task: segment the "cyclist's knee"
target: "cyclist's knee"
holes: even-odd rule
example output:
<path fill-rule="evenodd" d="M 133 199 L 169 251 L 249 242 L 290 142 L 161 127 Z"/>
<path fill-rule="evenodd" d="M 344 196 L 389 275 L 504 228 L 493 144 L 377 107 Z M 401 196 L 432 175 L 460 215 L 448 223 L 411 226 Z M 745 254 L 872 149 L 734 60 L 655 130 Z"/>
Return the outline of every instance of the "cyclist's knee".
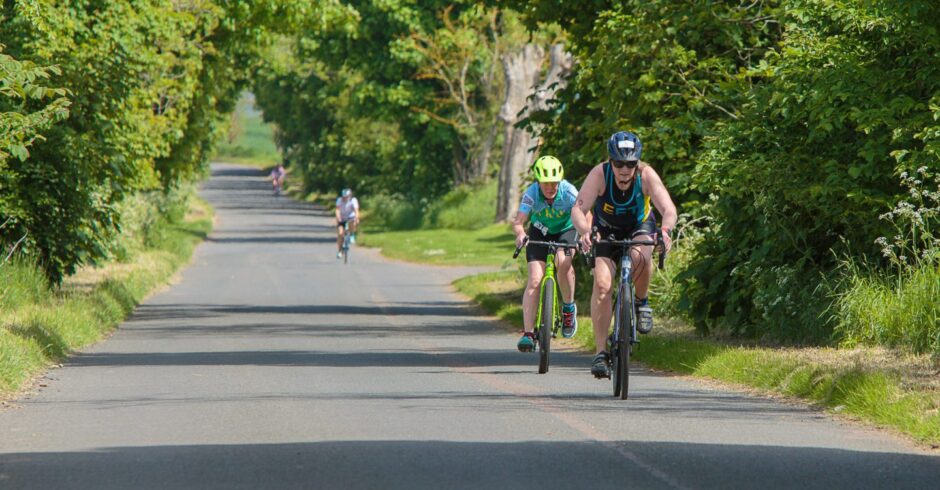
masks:
<path fill-rule="evenodd" d="M 608 279 L 595 277 L 594 288 L 594 293 L 602 297 L 609 296 L 611 289 L 611 281 Z"/>

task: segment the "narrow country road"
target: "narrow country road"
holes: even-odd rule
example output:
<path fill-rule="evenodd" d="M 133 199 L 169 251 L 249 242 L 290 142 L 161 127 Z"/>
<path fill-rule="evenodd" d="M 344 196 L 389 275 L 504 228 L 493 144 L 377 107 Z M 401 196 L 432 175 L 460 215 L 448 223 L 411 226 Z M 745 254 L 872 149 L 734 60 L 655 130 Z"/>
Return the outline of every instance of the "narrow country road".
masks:
<path fill-rule="evenodd" d="M 382 259 L 375 251 L 355 248 L 349 266 L 336 260 L 332 218 L 326 211 L 272 196 L 260 170 L 217 164 L 202 193 L 217 209 L 217 227 L 175 284 L 144 302 L 111 338 L 80 353 L 46 376 L 41 386 L 0 412 L 0 489 L 286 488 L 588 488 L 762 488 L 936 488 L 940 479 L 940 458 L 885 433 L 834 420 L 814 411 L 635 369 L 628 402 L 612 399 L 609 382 L 595 381 L 589 374 L 590 356 L 565 351 L 554 355 L 550 374 L 536 375 L 536 356 L 515 352 L 516 335 L 494 325 L 453 292 L 448 283 L 463 271 L 410 265 Z"/>

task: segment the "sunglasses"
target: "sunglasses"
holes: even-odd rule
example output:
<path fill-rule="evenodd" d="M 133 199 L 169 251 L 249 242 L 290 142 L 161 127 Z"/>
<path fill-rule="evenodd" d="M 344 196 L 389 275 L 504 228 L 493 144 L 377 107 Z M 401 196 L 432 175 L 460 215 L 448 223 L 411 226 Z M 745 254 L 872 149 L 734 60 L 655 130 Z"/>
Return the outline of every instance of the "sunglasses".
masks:
<path fill-rule="evenodd" d="M 619 169 L 624 167 L 631 168 L 635 168 L 638 164 L 638 160 L 609 160 L 613 167 Z"/>

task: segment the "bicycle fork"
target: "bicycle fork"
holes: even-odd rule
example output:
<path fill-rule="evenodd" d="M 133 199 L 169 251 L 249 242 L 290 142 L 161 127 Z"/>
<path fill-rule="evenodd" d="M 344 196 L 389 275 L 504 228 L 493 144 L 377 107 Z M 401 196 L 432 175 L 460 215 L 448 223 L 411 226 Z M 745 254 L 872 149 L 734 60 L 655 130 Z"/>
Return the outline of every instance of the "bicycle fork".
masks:
<path fill-rule="evenodd" d="M 632 311 L 635 311 L 632 282 L 632 261 L 626 252 L 621 260 L 620 288 L 619 288 L 617 301 L 614 310 L 614 331 L 612 337 L 614 346 L 618 342 L 621 330 L 622 315 L 620 313 L 622 309 L 621 306 L 623 301 L 629 301 L 628 305 Z M 634 313 L 629 316 L 632 320 L 629 326 L 629 337 L 628 339 L 630 346 L 638 344 L 636 328 L 636 318 Z"/>

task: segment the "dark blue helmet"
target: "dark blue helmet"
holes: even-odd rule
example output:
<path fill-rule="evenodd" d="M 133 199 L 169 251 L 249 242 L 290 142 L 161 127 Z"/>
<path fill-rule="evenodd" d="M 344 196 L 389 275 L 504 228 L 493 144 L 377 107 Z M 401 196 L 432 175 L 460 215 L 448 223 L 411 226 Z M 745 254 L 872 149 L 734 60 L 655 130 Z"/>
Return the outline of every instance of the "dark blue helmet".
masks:
<path fill-rule="evenodd" d="M 627 161 L 635 161 L 640 159 L 642 150 L 642 145 L 638 137 L 632 133 L 627 131 L 620 131 L 612 135 L 609 140 L 607 146 L 609 157 L 612 160 Z"/>

